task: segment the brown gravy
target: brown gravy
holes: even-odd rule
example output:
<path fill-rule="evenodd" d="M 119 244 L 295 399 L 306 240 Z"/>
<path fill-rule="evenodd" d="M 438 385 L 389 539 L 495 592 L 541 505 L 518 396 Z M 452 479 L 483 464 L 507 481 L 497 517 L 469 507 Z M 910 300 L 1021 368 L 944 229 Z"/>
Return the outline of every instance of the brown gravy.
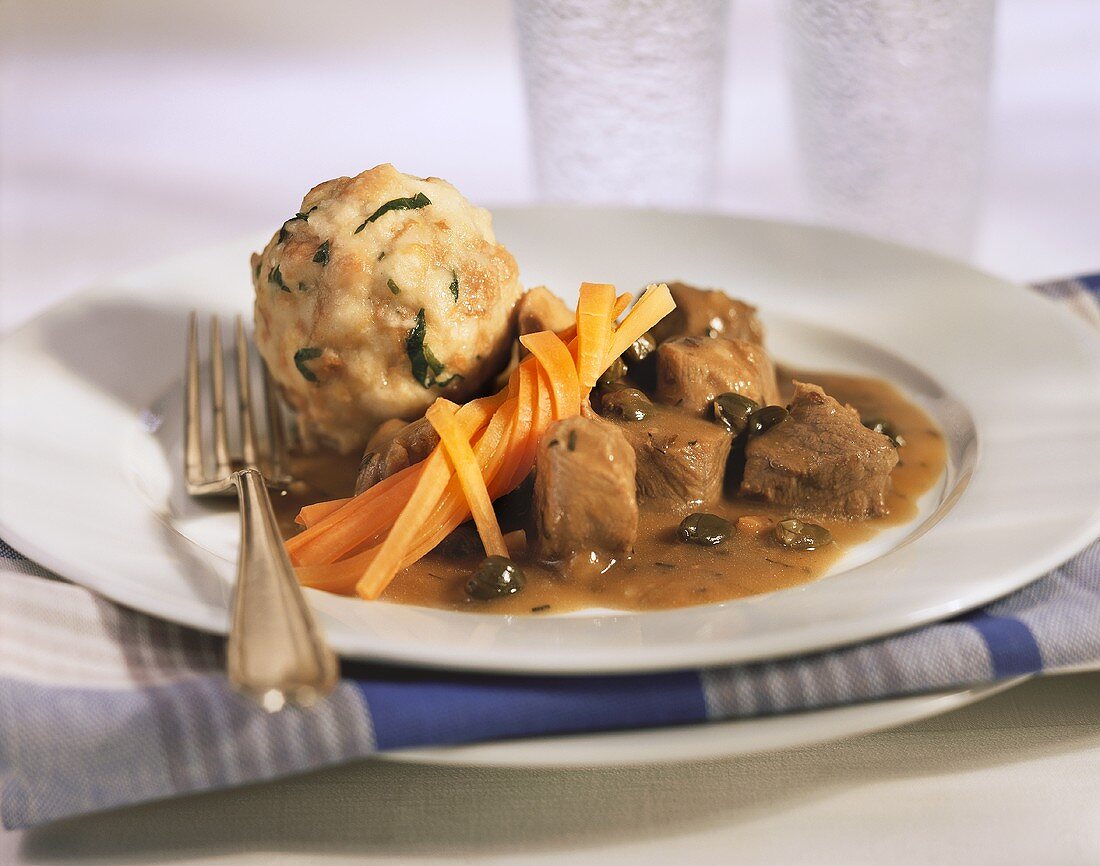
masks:
<path fill-rule="evenodd" d="M 680 543 L 675 536 L 680 517 L 641 505 L 638 540 L 633 557 L 591 577 L 566 579 L 546 565 L 521 559 L 527 581 L 525 590 L 512 596 L 490 601 L 470 600 L 463 587 L 484 554 L 457 556 L 433 551 L 397 577 L 382 597 L 388 601 L 472 612 L 542 615 L 594 607 L 628 610 L 653 610 L 713 603 L 805 584 L 823 574 L 844 552 L 884 528 L 904 523 L 916 516 L 918 499 L 940 479 L 947 459 L 943 436 L 929 416 L 888 383 L 874 378 L 785 369 L 779 375 L 788 396 L 792 378 L 821 385 L 832 396 L 855 407 L 863 416 L 888 418 L 904 440 L 893 475 L 888 516 L 870 521 L 816 520 L 832 532 L 836 543 L 817 551 L 791 551 L 776 544 L 767 531 L 758 537 L 738 532 L 717 549 Z M 285 538 L 298 531 L 293 519 L 302 505 L 351 495 L 359 459 L 325 454 L 298 456 L 293 475 L 302 480 L 293 491 L 277 499 L 276 506 Z M 785 509 L 730 495 L 708 510 L 732 520 L 748 515 L 781 519 L 789 515 Z"/>

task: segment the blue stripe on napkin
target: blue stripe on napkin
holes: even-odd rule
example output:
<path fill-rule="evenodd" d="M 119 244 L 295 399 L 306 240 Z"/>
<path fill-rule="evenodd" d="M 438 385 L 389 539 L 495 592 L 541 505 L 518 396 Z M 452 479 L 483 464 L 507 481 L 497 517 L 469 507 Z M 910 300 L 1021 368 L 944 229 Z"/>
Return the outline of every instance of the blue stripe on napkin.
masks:
<path fill-rule="evenodd" d="M 1041 653 L 1037 642 L 1029 627 L 1019 620 L 1011 617 L 995 616 L 980 610 L 959 619 L 975 628 L 984 640 L 988 648 L 995 678 L 1003 678 L 1038 672 L 1043 668 Z"/>
<path fill-rule="evenodd" d="M 411 674 L 405 671 L 396 676 L 355 680 L 373 725 L 377 747 L 382 750 L 468 742 L 473 731 L 486 740 L 584 731 L 602 728 L 664 726 L 705 721 L 708 716 L 700 676 L 694 671 L 642 676 L 553 677 L 475 676 L 432 673 Z M 353 670 L 345 670 L 345 676 L 356 676 Z"/>
<path fill-rule="evenodd" d="M 1089 290 L 1094 293 L 1100 294 L 1100 272 L 1093 274 L 1081 276 L 1074 279 Z"/>

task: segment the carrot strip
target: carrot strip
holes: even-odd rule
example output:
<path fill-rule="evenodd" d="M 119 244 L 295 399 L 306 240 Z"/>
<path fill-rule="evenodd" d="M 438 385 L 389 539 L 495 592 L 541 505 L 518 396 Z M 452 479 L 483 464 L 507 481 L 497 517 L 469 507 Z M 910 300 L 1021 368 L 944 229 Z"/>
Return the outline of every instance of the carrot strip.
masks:
<path fill-rule="evenodd" d="M 335 561 L 352 550 L 373 539 L 387 527 L 414 489 L 420 472 L 419 463 L 405 469 L 361 494 L 342 508 L 300 533 L 286 543 L 287 552 L 294 564 L 317 564 Z M 376 489 L 378 493 L 372 496 L 366 496 Z"/>
<path fill-rule="evenodd" d="M 335 512 L 319 520 L 306 531 L 287 541 L 287 550 L 292 556 L 307 549 L 317 540 L 331 530 L 336 530 L 348 520 L 354 520 L 360 513 L 376 504 L 378 500 L 389 495 L 391 489 L 409 483 L 410 471 L 413 467 L 407 468 L 374 485 L 355 497 L 345 505 L 345 510 L 341 510 L 339 517 L 335 516 Z"/>
<path fill-rule="evenodd" d="M 602 372 L 639 337 L 655 325 L 676 307 L 666 284 L 650 284 L 614 333 L 610 348 L 604 358 Z"/>
<path fill-rule="evenodd" d="M 377 598 L 395 575 L 407 549 L 421 528 L 430 518 L 452 477 L 452 471 L 442 448 L 437 447 L 422 464 L 422 470 L 415 489 L 395 521 L 390 531 L 356 585 L 356 591 L 360 596 L 370 599 Z"/>
<path fill-rule="evenodd" d="M 534 466 L 536 452 L 541 437 L 547 428 L 554 420 L 552 403 L 550 394 L 551 388 L 545 378 L 546 374 L 541 366 L 536 365 L 534 369 L 537 374 L 537 385 L 533 403 L 533 411 L 529 427 L 524 430 L 519 430 L 516 435 L 517 449 L 520 455 L 504 489 L 498 495 L 511 491 L 520 485 L 527 477 Z"/>
<path fill-rule="evenodd" d="M 538 398 L 537 393 L 538 382 L 537 365 L 529 364 L 519 370 L 519 393 L 515 412 L 509 436 L 510 449 L 497 477 L 489 484 L 494 498 L 509 492 L 521 483 L 530 469 L 521 471 L 522 465 L 527 456 L 527 444 L 531 436 L 534 412 Z M 530 452 L 532 459 L 534 454 L 534 447 Z"/>
<path fill-rule="evenodd" d="M 470 516 L 470 509 L 463 507 L 464 501 L 460 486 L 452 482 L 447 488 L 439 506 L 431 519 L 433 528 L 423 531 L 403 561 L 399 570 L 408 567 L 438 545 L 447 535 Z M 511 446 L 508 438 L 503 435 L 514 416 L 514 406 L 507 406 L 502 408 L 494 418 L 474 449 L 483 477 L 495 479 L 500 476 L 503 462 Z"/>
<path fill-rule="evenodd" d="M 616 321 L 629 306 L 633 296 L 629 293 L 623 293 L 616 298 L 612 313 L 612 319 Z"/>
<path fill-rule="evenodd" d="M 614 287 L 608 284 L 582 283 L 577 311 L 577 328 L 578 352 L 576 369 L 584 395 L 588 394 L 606 368 L 604 361 L 611 340 L 613 320 L 612 313 L 616 299 Z"/>
<path fill-rule="evenodd" d="M 375 555 L 377 548 L 375 547 L 334 563 L 296 566 L 295 572 L 299 582 L 304 586 L 335 593 L 349 595 L 354 594 L 356 584 Z"/>
<path fill-rule="evenodd" d="M 512 418 L 510 425 L 503 438 L 503 450 L 501 456 L 501 462 L 494 476 L 487 481 L 490 497 L 494 500 L 516 488 L 519 482 L 512 484 L 513 477 L 517 474 L 524 455 L 523 443 L 530 434 L 530 423 L 523 424 L 517 412 Z"/>
<path fill-rule="evenodd" d="M 357 585 L 356 590 L 360 596 L 370 599 L 377 598 L 397 573 L 407 550 L 435 509 L 453 476 L 453 471 L 447 460 L 444 447 L 437 445 L 428 458 L 420 464 L 423 468 L 415 489 L 393 524 L 392 528 Z M 494 397 L 486 398 L 466 404 L 456 414 L 456 421 L 461 425 L 462 433 L 468 437 L 489 419 L 488 411 L 490 407 L 494 413 L 504 403 L 505 395 L 500 393 Z M 465 413 L 475 403 L 480 405 L 474 412 Z"/>
<path fill-rule="evenodd" d="M 287 542 L 286 547 L 292 561 L 297 565 L 330 563 L 367 542 L 391 526 L 395 517 L 401 513 L 415 494 L 426 460 L 407 468 L 363 492 L 340 510 Z M 499 394 L 493 397 L 478 399 L 464 405 L 457 414 L 457 419 L 467 436 L 483 426 L 504 401 L 505 395 Z"/>
<path fill-rule="evenodd" d="M 576 363 L 567 346 L 552 332 L 547 331 L 525 335 L 520 338 L 521 342 L 531 353 L 547 374 L 552 386 L 552 396 L 556 418 L 569 417 L 580 412 L 581 395 Z"/>
<path fill-rule="evenodd" d="M 344 498 L 320 502 L 303 507 L 295 519 L 296 523 L 305 527 L 309 527 L 338 510 L 349 502 L 351 498 Z"/>
<path fill-rule="evenodd" d="M 517 389 L 517 397 L 516 416 L 525 428 L 530 428 L 537 399 L 537 388 L 538 384 L 537 367 L 534 363 L 523 365 L 516 371 Z"/>
<path fill-rule="evenodd" d="M 418 560 L 441 543 L 449 533 L 471 516 L 466 503 L 459 481 L 453 476 L 448 482 L 438 503 L 406 552 L 394 575 Z M 480 436 L 474 449 L 479 465 L 484 476 L 492 476 L 498 472 L 501 459 L 505 452 L 501 446 L 506 444 L 504 433 L 514 415 L 515 403 L 508 402 L 501 407 Z M 376 592 L 381 594 L 392 579 Z"/>
<path fill-rule="evenodd" d="M 527 444 L 527 463 L 533 465 L 534 456 L 537 449 L 539 439 L 553 421 L 552 385 L 544 367 L 536 366 L 538 384 L 532 422 L 531 432 Z"/>
<path fill-rule="evenodd" d="M 426 416 L 439 435 L 454 468 L 487 555 L 507 556 L 508 554 L 486 485 L 486 481 L 473 450 L 468 439 L 462 435 L 455 420 L 456 404 L 440 397 L 426 412 Z"/>

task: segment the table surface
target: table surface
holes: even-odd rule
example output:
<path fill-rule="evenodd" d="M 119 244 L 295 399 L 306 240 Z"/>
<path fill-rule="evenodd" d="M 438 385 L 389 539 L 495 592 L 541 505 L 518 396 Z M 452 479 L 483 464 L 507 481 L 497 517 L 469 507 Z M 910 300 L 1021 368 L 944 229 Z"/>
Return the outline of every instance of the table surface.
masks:
<path fill-rule="evenodd" d="M 408 0 L 398 6 L 334 0 L 311 4 L 309 13 L 268 3 L 192 0 L 188 4 L 8 0 L 0 5 L 0 331 L 106 276 L 281 221 L 314 182 L 392 159 L 409 172 L 446 176 L 479 204 L 515 204 L 534 199 L 520 82 L 508 3 L 447 4 Z M 737 860 L 780 862 L 1100 863 L 1100 672 L 1040 679 L 966 710 L 887 732 L 775 755 L 647 768 L 518 771 L 366 763 L 237 791 L 215 793 L 70 821 L 26 833 L 0 833 L 0 863 L 309 863 L 426 861 L 597 863 Z M 987 188 L 973 263 L 1019 281 L 1100 269 L 1100 58 L 1093 49 L 1100 34 L 1100 7 L 1092 0 L 1004 0 L 999 6 Z M 761 0 L 738 0 L 731 16 L 722 166 L 713 206 L 735 212 L 806 221 L 808 217 L 794 162 L 777 5 Z"/>

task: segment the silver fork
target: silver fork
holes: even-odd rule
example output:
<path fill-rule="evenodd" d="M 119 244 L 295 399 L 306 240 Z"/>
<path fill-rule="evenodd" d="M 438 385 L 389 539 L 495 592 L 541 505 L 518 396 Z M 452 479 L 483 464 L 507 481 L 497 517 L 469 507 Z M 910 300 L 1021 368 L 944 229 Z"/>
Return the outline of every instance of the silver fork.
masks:
<path fill-rule="evenodd" d="M 266 486 L 284 487 L 290 478 L 282 418 L 272 382 L 265 369 L 263 395 L 268 429 L 267 452 L 262 454 L 252 407 L 248 348 L 240 315 L 235 320 L 235 345 L 239 424 L 241 444 L 239 457 L 230 454 L 226 411 L 225 365 L 218 317 L 211 316 L 210 398 L 213 414 L 212 472 L 206 469 L 211 448 L 203 441 L 202 402 L 197 314 L 191 312 L 187 347 L 184 464 L 187 493 L 199 497 L 238 495 L 241 526 L 236 582 L 233 595 L 227 653 L 227 674 L 232 685 L 273 713 L 287 704 L 307 706 L 332 690 L 337 680 L 338 659 L 326 643 L 309 608 L 283 546 Z M 259 466 L 266 466 L 270 480 L 266 482 Z"/>

